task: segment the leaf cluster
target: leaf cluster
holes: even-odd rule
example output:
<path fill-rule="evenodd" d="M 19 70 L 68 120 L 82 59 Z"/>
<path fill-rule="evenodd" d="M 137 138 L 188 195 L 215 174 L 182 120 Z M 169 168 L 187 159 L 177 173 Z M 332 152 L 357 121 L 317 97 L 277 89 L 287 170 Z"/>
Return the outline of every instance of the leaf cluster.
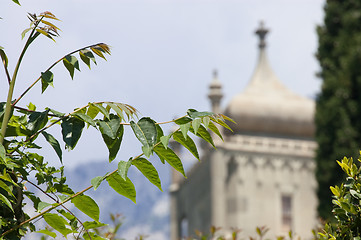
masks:
<path fill-rule="evenodd" d="M 13 73 L 9 74 L 8 67 L 9 63 L 5 50 L 0 47 L 0 54 L 9 86 L 7 100 L 0 103 L 0 217 L 0 239 L 19 239 L 29 231 L 35 231 L 56 238 L 59 234 L 65 237 L 72 234 L 75 238 L 92 239 L 104 239 L 95 229 L 105 225 L 99 221 L 99 206 L 92 198 L 85 194 L 90 188 L 96 190 L 104 181 L 117 193 L 136 202 L 136 192 L 135 187 L 128 175 L 129 168 L 133 166 L 137 169 L 153 184 L 162 191 L 161 181 L 157 170 L 149 158 L 155 154 L 163 164 L 167 163 L 176 170 L 185 176 L 183 165 L 178 155 L 168 146 L 170 139 L 178 142 L 191 152 L 196 159 L 200 159 L 196 144 L 190 135 L 204 140 L 215 147 L 210 131 L 222 139 L 222 135 L 217 126 L 229 128 L 225 121 L 233 121 L 224 115 L 217 115 L 210 112 L 199 112 L 190 108 L 185 116 L 166 122 L 158 123 L 149 117 L 139 118 L 137 110 L 131 105 L 112 101 L 90 102 L 86 106 L 75 108 L 71 113 L 63 113 L 48 107 L 39 111 L 31 102 L 25 107 L 19 105 L 20 100 L 36 85 L 41 85 L 41 92 L 45 92 L 49 85 L 53 87 L 54 75 L 51 69 L 61 61 L 73 80 L 75 70 L 80 71 L 80 60 L 74 55 L 78 54 L 81 61 L 90 68 L 92 62 L 96 64 L 96 57 L 104 58 L 110 51 L 109 46 L 103 43 L 99 43 L 78 49 L 67 54 L 55 62 L 44 71 L 40 75 L 21 95 L 14 99 L 13 95 L 18 72 L 23 58 L 29 47 L 40 36 L 45 36 L 53 41 L 58 35 L 59 28 L 49 21 L 58 20 L 51 12 L 45 12 L 38 15 L 29 13 L 30 27 L 23 31 L 22 37 L 28 36 Z M 118 160 L 118 168 L 112 172 L 92 178 L 90 186 L 78 192 L 73 191 L 67 184 L 64 174 L 64 166 L 57 168 L 49 165 L 45 159 L 39 153 L 43 147 L 38 144 L 38 138 L 43 137 L 54 150 L 62 165 L 64 161 L 62 152 L 64 148 L 68 150 L 73 150 L 82 136 L 83 131 L 89 127 L 96 128 L 108 150 L 108 162 L 115 161 L 122 144 L 125 127 L 130 127 L 136 138 L 142 146 L 139 154 L 130 157 L 128 161 Z M 92 221 L 83 221 L 68 208 L 64 203 L 69 203 L 89 217 Z M 30 201 L 37 215 L 31 217 L 24 211 L 25 197 Z M 175 123 L 179 128 L 166 136 L 162 130 L 161 125 Z M 33 222 L 41 218 L 51 227 L 38 230 Z M 56 127 L 60 128 L 61 140 L 57 139 L 52 133 Z M 28 190 L 30 186 L 43 194 L 40 196 L 36 195 L 33 190 Z"/>
<path fill-rule="evenodd" d="M 333 199 L 332 202 L 334 206 L 332 212 L 335 218 L 335 222 L 326 223 L 324 229 L 319 234 L 319 239 L 325 239 L 330 240 L 335 239 L 350 239 L 359 240 L 361 235 L 361 167 L 356 165 L 353 161 L 353 159 L 344 157 L 341 161 L 336 161 L 346 175 L 346 180 L 341 184 L 330 188 L 333 195 Z M 357 162 L 361 162 L 360 156 Z"/>

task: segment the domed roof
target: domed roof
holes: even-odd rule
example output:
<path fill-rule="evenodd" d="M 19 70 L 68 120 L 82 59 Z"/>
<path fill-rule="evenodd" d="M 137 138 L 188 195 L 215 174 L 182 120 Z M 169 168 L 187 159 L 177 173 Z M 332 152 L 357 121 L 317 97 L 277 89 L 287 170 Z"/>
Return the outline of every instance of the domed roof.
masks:
<path fill-rule="evenodd" d="M 314 131 L 314 124 L 313 120 L 315 107 L 315 104 L 313 100 L 295 94 L 281 83 L 271 68 L 269 64 L 265 49 L 266 46 L 264 38 L 268 30 L 264 28 L 262 22 L 260 28 L 255 32 L 260 38 L 259 50 L 260 48 L 258 63 L 251 80 L 245 90 L 233 98 L 226 109 L 225 114 L 235 120 L 238 124 L 232 126 L 235 132 L 272 135 L 290 136 L 306 138 L 313 137 Z"/>

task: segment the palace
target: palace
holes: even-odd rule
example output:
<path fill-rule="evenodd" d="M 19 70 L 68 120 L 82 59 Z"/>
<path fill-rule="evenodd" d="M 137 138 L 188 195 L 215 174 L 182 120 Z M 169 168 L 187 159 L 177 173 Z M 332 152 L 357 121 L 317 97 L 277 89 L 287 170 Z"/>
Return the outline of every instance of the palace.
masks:
<path fill-rule="evenodd" d="M 265 38 L 268 32 L 262 23 L 255 33 L 259 36 L 259 58 L 252 77 L 245 89 L 233 98 L 223 111 L 220 106 L 222 95 L 222 85 L 218 78 L 216 72 L 210 85 L 209 96 L 212 107 L 212 111 L 216 113 L 223 113 L 236 121 L 237 125 L 231 125 L 234 132 L 224 131 L 224 142 L 216 141 L 217 151 L 208 146 L 203 146 L 203 154 L 201 162 L 195 164 L 187 174 L 186 180 L 172 171 L 172 183 L 170 188 L 171 200 L 171 239 L 175 240 L 194 235 L 194 229 L 207 233 L 211 226 L 221 227 L 224 234 L 229 234 L 232 228 L 241 229 L 241 237 L 246 238 L 256 235 L 255 227 L 266 226 L 270 229 L 266 236 L 270 238 L 288 235 L 289 230 L 305 239 L 312 237 L 311 230 L 317 225 L 317 202 L 316 191 L 317 185 L 314 174 L 315 168 L 314 159 L 316 144 L 313 138 L 315 129 L 314 120 L 315 104 L 313 100 L 297 95 L 281 83 L 270 66 L 266 52 L 266 43 Z"/>

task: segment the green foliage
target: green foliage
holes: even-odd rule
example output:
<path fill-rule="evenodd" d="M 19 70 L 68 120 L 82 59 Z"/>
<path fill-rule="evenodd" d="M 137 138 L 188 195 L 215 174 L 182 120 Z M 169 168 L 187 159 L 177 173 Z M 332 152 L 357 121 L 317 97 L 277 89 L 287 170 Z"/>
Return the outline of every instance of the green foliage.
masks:
<path fill-rule="evenodd" d="M 361 2 L 352 0 L 335 0 L 333 1 L 326 1 L 325 10 L 324 24 L 318 27 L 317 31 L 319 39 L 319 44 L 317 55 L 321 68 L 319 75 L 323 79 L 321 93 L 317 96 L 315 121 L 316 123 L 316 138 L 319 147 L 317 151 L 316 159 L 317 163 L 316 175 L 319 187 L 318 191 L 319 205 L 318 210 L 321 217 L 326 219 L 330 217 L 332 206 L 330 201 L 331 195 L 327 188 L 331 185 L 339 184 L 342 180 L 344 176 L 333 159 L 341 159 L 346 155 L 357 157 L 358 152 L 361 140 L 361 110 L 359 106 L 361 105 L 361 96 L 358 91 L 361 87 L 361 70 L 360 66 L 361 60 Z"/>
<path fill-rule="evenodd" d="M 267 233 L 270 229 L 265 226 L 255 228 L 255 232 L 254 236 L 248 236 L 245 239 L 242 235 L 242 230 L 240 229 L 235 229 L 233 228 L 229 230 L 227 234 L 222 233 L 221 228 L 213 226 L 211 226 L 209 231 L 210 232 L 206 234 L 197 230 L 195 232 L 196 237 L 186 237 L 182 239 L 187 240 L 239 240 L 243 239 L 256 240 L 261 240 L 265 239 L 270 240 L 270 238 L 265 238 Z M 289 230 L 288 234 L 288 238 L 284 236 L 279 236 L 273 239 L 280 240 L 287 240 L 287 239 L 291 240 L 295 239 L 300 240 L 302 239 L 299 237 L 295 237 L 293 232 Z M 317 236 L 315 236 L 315 240 L 317 239 Z"/>
<path fill-rule="evenodd" d="M 20 100 L 36 85 L 41 85 L 41 93 L 45 92 L 53 83 L 56 78 L 51 70 L 61 61 L 73 80 L 76 70 L 80 71 L 81 61 L 89 68 L 92 61 L 96 65 L 96 56 L 105 59 L 110 53 L 110 48 L 104 43 L 94 44 L 71 52 L 62 57 L 42 72 L 36 80 L 17 98 L 13 98 L 14 88 L 20 66 L 27 50 L 39 36 L 45 36 L 54 41 L 59 29 L 51 21 L 59 20 L 51 13 L 45 12 L 38 15 L 29 13 L 30 28 L 24 30 L 22 34 L 23 39 L 27 36 L 25 45 L 19 57 L 13 74 L 9 74 L 8 67 L 8 59 L 4 49 L 0 47 L 0 54 L 9 86 L 7 99 L 0 103 L 0 122 L 1 126 L 0 139 L 0 239 L 19 239 L 28 232 L 36 231 L 53 238 L 62 236 L 66 238 L 70 233 L 78 239 L 116 239 L 112 236 L 103 235 L 96 229 L 105 225 L 99 222 L 100 209 L 95 201 L 84 193 L 90 189 L 96 189 L 104 182 L 121 195 L 136 203 L 136 192 L 135 187 L 128 175 L 129 168 L 134 166 L 153 184 L 162 191 L 161 181 L 158 172 L 149 159 L 152 154 L 157 155 L 163 163 L 167 163 L 185 176 L 182 161 L 168 145 L 171 138 L 183 145 L 199 160 L 199 156 L 197 148 L 190 134 L 200 137 L 214 146 L 213 140 L 208 130 L 222 138 L 216 125 L 228 127 L 224 120 L 229 118 L 222 115 L 216 115 L 210 112 L 199 112 L 193 109 L 188 110 L 186 115 L 180 118 L 159 124 L 149 117 L 138 118 L 137 109 L 127 104 L 115 102 L 92 102 L 67 114 L 59 112 L 49 107 L 38 111 L 35 105 L 31 103 L 26 107 L 19 106 Z M 109 162 L 116 161 L 123 139 L 124 127 L 130 127 L 141 145 L 141 153 L 130 157 L 128 161 L 118 160 L 118 168 L 111 172 L 92 178 L 90 186 L 78 192 L 74 192 L 66 183 L 66 178 L 64 174 L 64 165 L 59 168 L 48 165 L 43 156 L 39 155 L 41 146 L 37 145 L 39 135 L 43 136 L 58 156 L 62 165 L 64 161 L 61 144 L 65 144 L 65 149 L 72 150 L 76 147 L 81 138 L 83 131 L 90 127 L 95 128 L 100 134 L 109 152 Z M 63 204 L 69 203 L 93 220 L 92 222 L 83 221 Z M 24 210 L 24 197 L 29 200 L 38 214 L 31 218 Z M 53 202 L 45 202 L 31 191 L 26 190 L 26 185 L 31 185 L 48 197 Z M 165 137 L 161 125 L 169 123 L 178 124 L 179 128 Z M 59 124 L 61 129 L 62 142 L 49 133 L 48 129 Z M 37 229 L 34 223 L 41 218 L 52 228 Z M 77 52 L 81 60 L 80 62 L 76 56 Z M 112 232 L 116 233 L 120 225 Z M 138 238 L 143 239 L 144 235 Z"/>
<path fill-rule="evenodd" d="M 359 240 L 361 235 L 361 167 L 359 167 L 354 163 L 352 158 L 348 158 L 344 157 L 341 162 L 337 161 L 338 164 L 346 175 L 346 180 L 338 186 L 332 187 L 331 185 L 330 189 L 333 195 L 333 208 L 332 212 L 336 220 L 335 222 L 327 223 L 324 228 L 319 234 L 319 239 L 323 240 L 340 239 L 350 239 Z M 361 159 L 359 156 L 358 163 Z"/>

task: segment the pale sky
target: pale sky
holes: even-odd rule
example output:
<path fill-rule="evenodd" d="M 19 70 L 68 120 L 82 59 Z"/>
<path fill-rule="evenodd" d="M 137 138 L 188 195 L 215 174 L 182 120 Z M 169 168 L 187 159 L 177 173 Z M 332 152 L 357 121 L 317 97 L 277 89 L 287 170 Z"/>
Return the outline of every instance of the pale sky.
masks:
<path fill-rule="evenodd" d="M 210 110 L 207 94 L 213 70 L 217 68 L 225 96 L 221 106 L 226 107 L 231 98 L 242 90 L 250 79 L 258 57 L 258 39 L 253 33 L 262 19 L 270 32 L 267 38 L 269 60 L 276 74 L 282 82 L 296 93 L 309 97 L 315 97 L 320 87 L 320 80 L 314 76 L 318 69 L 318 64 L 314 56 L 317 46 L 316 25 L 322 22 L 324 0 L 113 0 L 57 0 L 22 0 L 21 8 L 9 0 L 2 0 L 0 4 L 0 44 L 8 54 L 10 69 L 13 70 L 17 57 L 25 41 L 21 41 L 20 33 L 28 26 L 27 12 L 36 13 L 50 11 L 63 21 L 56 23 L 62 31 L 56 43 L 44 37 L 38 39 L 25 56 L 16 87 L 15 98 L 53 62 L 73 50 L 96 43 L 103 42 L 112 46 L 112 54 L 106 62 L 98 58 L 98 65 L 89 70 L 85 65 L 81 65 L 82 72 L 76 72 L 73 82 L 61 63 L 54 70 L 54 88 L 50 88 L 41 96 L 40 85 L 35 87 L 29 96 L 20 101 L 20 106 L 26 106 L 31 100 L 41 111 L 43 107 L 50 107 L 66 113 L 93 101 L 116 101 L 130 104 L 140 110 L 143 116 L 149 116 L 158 121 L 165 121 L 184 114 L 189 107 L 201 110 Z M 97 131 L 91 130 L 86 132 L 80 140 L 76 149 L 68 154 L 64 149 L 64 165 L 71 166 L 89 161 L 107 159 L 108 152 Z M 127 134 L 123 140 L 128 142 L 123 144 L 117 160 L 125 160 L 140 153 L 140 146 L 134 144 L 134 137 Z M 1 69 L 0 86 L 0 101 L 6 101 L 7 82 Z M 45 145 L 44 149 L 48 161 L 57 163 L 56 156 L 50 146 Z M 49 131 L 59 137 L 60 128 Z"/>

